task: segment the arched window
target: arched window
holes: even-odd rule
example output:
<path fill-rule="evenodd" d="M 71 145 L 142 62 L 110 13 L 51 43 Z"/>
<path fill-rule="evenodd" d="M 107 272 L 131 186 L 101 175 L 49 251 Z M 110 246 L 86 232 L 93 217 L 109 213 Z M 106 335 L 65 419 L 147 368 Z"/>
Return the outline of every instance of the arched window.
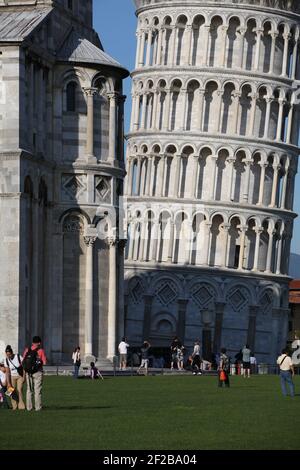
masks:
<path fill-rule="evenodd" d="M 68 112 L 75 112 L 76 110 L 76 98 L 77 84 L 74 82 L 69 82 L 66 88 L 66 107 Z"/>

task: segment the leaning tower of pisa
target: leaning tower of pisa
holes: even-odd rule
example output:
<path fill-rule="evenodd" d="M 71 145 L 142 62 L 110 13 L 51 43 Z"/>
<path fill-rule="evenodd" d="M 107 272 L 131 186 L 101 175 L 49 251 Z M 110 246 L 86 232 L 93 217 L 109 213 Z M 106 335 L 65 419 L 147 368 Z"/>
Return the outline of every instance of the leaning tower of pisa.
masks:
<path fill-rule="evenodd" d="M 203 356 L 209 360 L 212 353 L 225 346 L 232 357 L 248 342 L 260 361 L 271 363 L 286 341 L 288 329 L 288 277 L 290 245 L 295 214 L 293 210 L 294 181 L 297 170 L 299 114 L 297 96 L 300 83 L 299 40 L 300 6 L 297 0 L 135 0 L 138 21 L 136 65 L 133 74 L 133 99 L 131 125 L 128 141 L 126 194 L 128 237 L 126 269 L 125 332 L 131 345 L 139 345 L 144 338 L 150 340 L 153 348 L 168 348 L 172 336 L 178 335 L 189 349 L 197 338 L 202 344 Z"/>

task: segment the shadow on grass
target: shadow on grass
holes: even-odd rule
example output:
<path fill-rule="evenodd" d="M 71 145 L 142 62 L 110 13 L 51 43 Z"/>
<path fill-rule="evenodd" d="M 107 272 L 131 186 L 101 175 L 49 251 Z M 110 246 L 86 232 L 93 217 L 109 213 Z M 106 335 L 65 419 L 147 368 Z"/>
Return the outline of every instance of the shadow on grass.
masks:
<path fill-rule="evenodd" d="M 110 409 L 113 407 L 107 406 L 87 406 L 73 405 L 75 406 L 69 405 L 71 406 L 47 406 L 43 407 L 43 410 L 48 411 L 52 411 L 71 410 L 69 411 L 78 410 L 99 410 Z"/>

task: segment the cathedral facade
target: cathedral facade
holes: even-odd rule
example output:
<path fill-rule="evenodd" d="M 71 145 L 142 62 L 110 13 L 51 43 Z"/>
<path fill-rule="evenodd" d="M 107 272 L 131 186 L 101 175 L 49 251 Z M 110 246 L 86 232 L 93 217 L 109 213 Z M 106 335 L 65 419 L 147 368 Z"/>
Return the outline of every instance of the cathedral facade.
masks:
<path fill-rule="evenodd" d="M 73 349 L 79 345 L 84 356 L 94 356 L 105 359 L 114 357 L 117 336 L 123 335 L 122 317 L 123 305 L 123 258 L 124 246 L 117 228 L 119 217 L 119 200 L 123 190 L 123 179 L 125 174 L 123 150 L 123 129 L 124 97 L 122 91 L 122 80 L 129 74 L 121 65 L 105 53 L 92 24 L 92 0 L 0 0 L 0 221 L 1 233 L 0 256 L 1 271 L 0 288 L 0 342 L 12 345 L 15 350 L 21 350 L 35 334 L 41 335 L 50 361 L 57 363 L 70 360 Z"/>
<path fill-rule="evenodd" d="M 177 335 L 189 349 L 197 338 L 201 341 L 203 356 L 208 360 L 224 346 L 232 357 L 248 342 L 260 362 L 273 363 L 277 354 L 286 343 L 288 324 L 288 278 L 290 247 L 294 220 L 293 203 L 298 154 L 299 106 L 298 98 L 300 73 L 299 50 L 299 2 L 286 0 L 135 0 L 138 20 L 136 65 L 133 74 L 133 100 L 130 131 L 128 139 L 126 195 L 128 240 L 125 267 L 125 330 L 130 344 L 138 344 L 146 338 L 154 348 L 168 348 L 172 337 Z"/>

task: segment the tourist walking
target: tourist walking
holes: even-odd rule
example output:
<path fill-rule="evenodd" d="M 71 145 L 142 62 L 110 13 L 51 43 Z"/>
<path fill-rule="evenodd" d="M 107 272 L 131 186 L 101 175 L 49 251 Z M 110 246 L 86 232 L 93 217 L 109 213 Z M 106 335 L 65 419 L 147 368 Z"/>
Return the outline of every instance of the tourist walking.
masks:
<path fill-rule="evenodd" d="M 184 358 L 185 348 L 182 344 L 182 346 L 177 348 L 177 358 L 178 370 L 182 371 L 184 368 Z"/>
<path fill-rule="evenodd" d="M 294 368 L 292 360 L 289 354 L 288 349 L 283 349 L 281 354 L 277 360 L 277 364 L 279 365 L 280 371 L 281 388 L 284 396 L 288 396 L 287 389 L 288 384 L 290 391 L 290 396 L 293 397 L 295 396 L 295 392 L 293 380 L 294 374 Z"/>
<path fill-rule="evenodd" d="M 192 355 L 192 365 L 193 375 L 202 375 L 201 368 L 201 352 L 200 343 L 197 339 L 194 344 L 194 349 Z"/>
<path fill-rule="evenodd" d="M 121 342 L 119 344 L 118 349 L 120 356 L 120 370 L 126 370 L 127 362 L 127 354 L 129 346 L 129 345 L 127 342 L 127 341 L 126 337 L 123 337 Z"/>
<path fill-rule="evenodd" d="M 177 349 L 181 347 L 182 344 L 177 336 L 175 336 L 172 341 L 171 344 L 170 348 L 171 352 L 171 370 L 175 369 L 174 368 L 175 363 L 176 364 L 178 368 L 178 364 Z"/>
<path fill-rule="evenodd" d="M 251 366 L 250 361 L 251 351 L 248 344 L 246 344 L 246 346 L 242 349 L 242 353 L 243 357 L 242 356 L 243 364 L 243 375 L 245 379 L 247 377 L 250 378 L 250 374 Z"/>
<path fill-rule="evenodd" d="M 79 375 L 79 371 L 81 364 L 81 359 L 80 348 L 78 345 L 74 351 L 72 355 L 73 365 L 74 363 L 74 379 L 78 379 Z"/>
<path fill-rule="evenodd" d="M 19 354 L 14 354 L 12 347 L 8 345 L 5 350 L 6 356 L 4 362 L 8 375 L 8 386 L 11 386 L 15 390 L 11 397 L 11 401 L 13 410 L 25 410 L 25 404 L 23 398 L 23 385 L 25 381 L 25 373 L 22 365 L 23 357 Z"/>
<path fill-rule="evenodd" d="M 222 347 L 221 352 L 219 365 L 218 372 L 218 387 L 222 387 L 224 383 L 225 387 L 230 387 L 229 377 L 230 367 L 230 363 L 229 358 L 226 353 L 227 353 L 226 349 Z"/>
<path fill-rule="evenodd" d="M 145 375 L 148 375 L 149 358 L 149 354 L 150 344 L 148 341 L 144 341 L 143 345 L 141 348 L 141 362 L 140 366 L 137 371 L 137 373 L 141 373 L 139 372 L 143 369 L 145 369 Z"/>
<path fill-rule="evenodd" d="M 34 398 L 34 403 L 36 412 L 42 410 L 42 396 L 43 374 L 43 367 L 47 361 L 44 349 L 42 349 L 42 341 L 39 336 L 35 336 L 32 341 L 32 345 L 24 350 L 23 358 L 23 367 L 26 374 L 27 393 L 26 394 L 26 407 L 29 412 L 33 409 L 33 396 Z"/>

